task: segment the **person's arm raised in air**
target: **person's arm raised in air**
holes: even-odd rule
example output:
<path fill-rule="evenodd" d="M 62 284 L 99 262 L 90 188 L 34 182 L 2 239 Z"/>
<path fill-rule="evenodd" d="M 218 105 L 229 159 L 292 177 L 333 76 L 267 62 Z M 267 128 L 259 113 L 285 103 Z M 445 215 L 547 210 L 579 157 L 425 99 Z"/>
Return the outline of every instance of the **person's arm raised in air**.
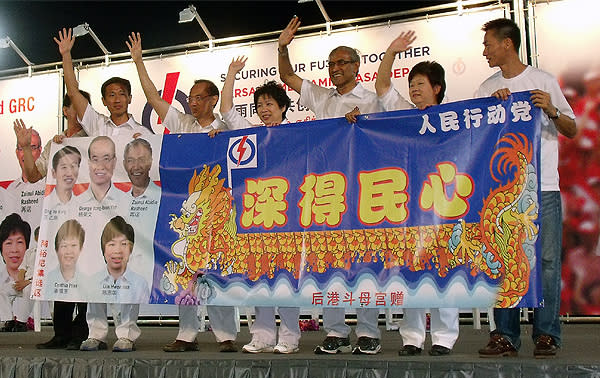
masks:
<path fill-rule="evenodd" d="M 415 32 L 413 31 L 409 31 L 407 32 L 403 32 L 394 40 L 391 43 L 387 49 L 381 62 L 378 69 L 376 82 L 375 85 L 376 92 L 379 97 L 383 96 L 391 88 L 391 74 L 392 68 L 396 55 L 401 52 L 408 50 L 416 39 Z"/>
<path fill-rule="evenodd" d="M 294 72 L 289 56 L 288 50 L 288 46 L 293 39 L 300 25 L 300 21 L 298 17 L 294 17 L 280 35 L 278 41 L 278 67 L 281 80 L 287 85 L 298 93 L 301 91 L 303 79 Z"/>
<path fill-rule="evenodd" d="M 160 118 L 164 120 L 171 105 L 160 96 L 154 84 L 150 78 L 143 62 L 141 39 L 140 33 L 136 33 L 132 32 L 129 36 L 129 41 L 126 41 L 126 44 L 129 49 L 132 59 L 135 64 L 143 91 L 148 102 L 152 107 Z"/>
<path fill-rule="evenodd" d="M 67 93 L 77 113 L 78 118 L 82 120 L 89 103 L 87 99 L 83 96 L 79 90 L 78 83 L 75 74 L 71 54 L 71 50 L 74 44 L 75 38 L 72 34 L 72 29 L 68 29 L 63 28 L 59 33 L 58 38 L 54 37 L 54 41 L 57 43 L 62 59 L 64 79 L 65 85 L 67 89 Z"/>
<path fill-rule="evenodd" d="M 236 74 L 241 71 L 244 67 L 247 60 L 246 56 L 241 56 L 231 60 L 229 67 L 223 86 L 221 95 L 220 112 L 222 114 L 224 114 L 231 110 L 233 106 L 234 91 L 235 79 Z"/>

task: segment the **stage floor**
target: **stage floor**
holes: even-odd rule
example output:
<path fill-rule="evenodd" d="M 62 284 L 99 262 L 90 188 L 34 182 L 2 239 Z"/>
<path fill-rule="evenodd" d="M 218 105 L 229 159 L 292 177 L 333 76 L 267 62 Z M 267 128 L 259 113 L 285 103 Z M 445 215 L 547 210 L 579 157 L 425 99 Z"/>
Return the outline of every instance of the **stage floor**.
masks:
<path fill-rule="evenodd" d="M 129 353 L 114 353 L 110 351 L 89 352 L 58 350 L 37 350 L 34 344 L 46 341 L 52 337 L 52 329 L 48 326 L 42 327 L 42 332 L 12 333 L 0 333 L 0 378 L 25 377 L 55 378 L 96 378 L 163 377 L 167 378 L 204 377 L 330 377 L 334 378 L 345 377 L 470 377 L 477 378 L 504 377 L 582 377 L 600 377 L 600 324 L 564 324 L 563 329 L 563 347 L 557 358 L 541 360 L 533 358 L 533 346 L 530 336 L 531 325 L 522 325 L 523 346 L 517 358 L 481 359 L 476 351 L 485 345 L 488 339 L 487 326 L 475 331 L 471 325 L 461 325 L 461 334 L 451 355 L 443 357 L 432 357 L 427 354 L 431 342 L 426 344 L 425 351 L 421 356 L 409 357 L 399 357 L 397 353 L 402 344 L 398 331 L 387 331 L 382 327 L 382 353 L 373 356 L 359 355 L 314 355 L 313 348 L 326 336 L 322 330 L 302 333 L 300 353 L 289 355 L 233 353 L 219 353 L 211 331 L 200 333 L 198 339 L 200 346 L 200 352 L 164 353 L 160 347 L 173 340 L 177 333 L 177 328 L 173 326 L 143 326 L 141 335 L 136 344 L 137 350 Z M 242 326 L 237 342 L 239 347 L 251 339 L 247 327 Z M 108 340 L 109 348 L 116 339 L 111 326 Z"/>

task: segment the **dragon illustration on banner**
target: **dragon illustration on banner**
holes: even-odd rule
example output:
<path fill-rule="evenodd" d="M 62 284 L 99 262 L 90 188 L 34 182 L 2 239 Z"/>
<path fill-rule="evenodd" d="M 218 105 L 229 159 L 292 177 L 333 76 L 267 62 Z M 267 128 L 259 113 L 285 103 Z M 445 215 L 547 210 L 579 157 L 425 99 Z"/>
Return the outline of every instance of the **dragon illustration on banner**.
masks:
<path fill-rule="evenodd" d="M 170 227 L 178 236 L 172 244 L 171 252 L 174 259 L 166 263 L 161 283 L 162 292 L 170 295 L 180 292 L 180 287 L 188 292 L 197 277 L 207 270 L 220 270 L 222 275 L 241 274 L 254 281 L 264 277 L 273 278 L 278 270 L 286 270 L 298 279 L 303 272 L 323 273 L 331 269 L 347 269 L 354 263 L 381 263 L 384 269 L 404 267 L 412 271 L 430 271 L 443 278 L 457 266 L 465 266 L 472 276 L 483 274 L 498 281 L 497 307 L 516 307 L 528 291 L 531 268 L 535 263 L 535 243 L 539 231 L 534 222 L 538 217 L 537 176 L 532 164 L 533 148 L 524 135 L 511 133 L 502 137 L 498 142 L 489 164 L 492 179 L 499 184 L 485 198 L 480 211 L 480 222 L 468 223 L 461 219 L 454 223 L 424 226 L 370 229 L 256 233 L 237 233 L 235 208 L 230 188 L 224 187 L 224 179 L 220 179 L 221 168 L 218 164 L 211 168 L 206 165 L 198 175 L 195 171 L 189 183 L 189 197 L 182 203 L 180 216 L 171 215 Z"/>

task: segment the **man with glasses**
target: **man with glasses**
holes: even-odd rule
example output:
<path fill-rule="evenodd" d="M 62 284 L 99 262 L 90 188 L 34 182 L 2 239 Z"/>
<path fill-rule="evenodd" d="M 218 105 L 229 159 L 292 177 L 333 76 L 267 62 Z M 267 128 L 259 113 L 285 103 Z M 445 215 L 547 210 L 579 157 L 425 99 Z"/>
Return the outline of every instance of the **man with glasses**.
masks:
<path fill-rule="evenodd" d="M 39 133 L 35 130 L 31 128 L 31 135 L 29 143 L 31 147 L 28 149 L 20 144 L 18 138 L 15 152 L 21 169 L 21 176 L 10 184 L 7 189 L 19 188 L 22 184 L 30 182 L 27 176 L 25 167 L 26 151 L 31 151 L 31 155 L 27 154 L 27 157 L 30 156 L 33 158 L 34 165 L 36 160 L 40 157 L 42 151 L 41 144 L 41 139 Z"/>
<path fill-rule="evenodd" d="M 301 78 L 294 72 L 289 56 L 288 47 L 300 25 L 299 19 L 295 16 L 280 35 L 278 41 L 278 63 L 281 80 L 287 85 L 300 94 L 299 104 L 303 105 L 315 113 L 317 119 L 341 117 L 358 106 L 364 113 L 370 113 L 383 111 L 378 101 L 376 94 L 365 89 L 356 80 L 360 64 L 358 52 L 354 49 L 346 46 L 338 46 L 330 52 L 328 66 L 330 79 L 335 88 L 324 88 Z M 343 308 L 323 308 L 323 321 L 327 336 L 322 345 L 316 347 L 315 353 L 322 354 L 349 353 L 352 349 L 349 339 L 350 327 L 345 324 L 345 312 Z M 357 324 L 355 332 L 358 338 L 353 354 L 377 354 L 380 350 L 380 331 L 378 327 L 379 308 L 357 308 Z"/>
<path fill-rule="evenodd" d="M 225 124 L 213 111 L 219 99 L 219 90 L 212 81 L 204 79 L 195 80 L 188 97 L 188 103 L 192 114 L 187 114 L 180 111 L 160 97 L 156 88 L 149 76 L 142 59 L 141 37 L 139 33 L 132 33 L 129 37 L 129 42 L 126 42 L 131 54 L 133 60 L 136 66 L 143 90 L 148 102 L 163 121 L 163 125 L 168 128 L 170 132 L 181 133 L 209 133 L 210 137 L 215 134 L 210 131 L 227 129 Z"/>
<path fill-rule="evenodd" d="M 148 102 L 163 121 L 163 125 L 171 132 L 180 133 L 208 133 L 212 138 L 218 130 L 228 129 L 222 120 L 215 115 L 213 111 L 219 99 L 219 91 L 215 84 L 208 80 L 196 80 L 189 93 L 188 102 L 192 114 L 186 114 L 178 110 L 160 97 L 154 84 L 150 78 L 143 62 L 142 55 L 141 37 L 139 33 L 132 33 L 127 44 L 136 67 L 142 87 Z M 206 306 L 212 330 L 217 341 L 220 345 L 220 352 L 236 352 L 237 348 L 234 342 L 237 336 L 237 323 L 234 308 L 230 306 Z M 166 352 L 198 351 L 198 346 L 196 339 L 199 328 L 199 321 L 197 313 L 197 306 L 189 305 L 179 305 L 179 332 L 176 339 L 162 348 Z"/>

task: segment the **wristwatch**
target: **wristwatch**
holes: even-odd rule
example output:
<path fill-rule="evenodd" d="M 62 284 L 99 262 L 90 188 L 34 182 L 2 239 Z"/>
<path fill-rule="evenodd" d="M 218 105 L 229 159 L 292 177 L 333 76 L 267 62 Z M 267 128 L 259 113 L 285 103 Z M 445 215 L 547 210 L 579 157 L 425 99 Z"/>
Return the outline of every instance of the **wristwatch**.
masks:
<path fill-rule="evenodd" d="M 561 114 L 560 110 L 558 108 L 554 108 L 556 109 L 556 115 L 554 116 L 547 116 L 551 119 L 555 120 L 559 118 Z"/>

